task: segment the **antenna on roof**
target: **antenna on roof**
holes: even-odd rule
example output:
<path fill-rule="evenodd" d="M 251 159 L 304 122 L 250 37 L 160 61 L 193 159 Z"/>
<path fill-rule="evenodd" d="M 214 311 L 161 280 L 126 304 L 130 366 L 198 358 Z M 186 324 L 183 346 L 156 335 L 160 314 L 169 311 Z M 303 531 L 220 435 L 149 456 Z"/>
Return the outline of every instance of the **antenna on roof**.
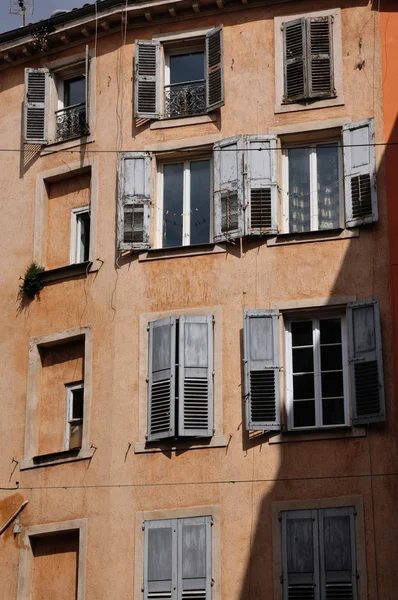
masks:
<path fill-rule="evenodd" d="M 34 0 L 10 0 L 10 14 L 21 15 L 23 19 L 23 26 L 27 25 L 26 24 L 26 14 L 33 14 L 34 10 Z"/>

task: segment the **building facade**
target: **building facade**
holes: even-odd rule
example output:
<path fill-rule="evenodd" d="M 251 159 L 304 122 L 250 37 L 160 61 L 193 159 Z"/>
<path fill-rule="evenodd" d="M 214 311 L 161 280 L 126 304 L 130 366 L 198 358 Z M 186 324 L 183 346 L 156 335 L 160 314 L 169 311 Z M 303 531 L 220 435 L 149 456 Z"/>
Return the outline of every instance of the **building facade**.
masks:
<path fill-rule="evenodd" d="M 384 119 L 380 12 L 365 0 L 314 1 L 152 0 L 144 3 L 106 0 L 0 35 L 0 90 L 3 232 L 0 248 L 3 262 L 1 305 L 2 374 L 7 387 L 1 405 L 0 502 L 2 597 L 6 600 L 76 599 L 239 600 L 393 600 L 396 596 L 396 425 L 389 255 L 384 143 L 387 123 Z"/>

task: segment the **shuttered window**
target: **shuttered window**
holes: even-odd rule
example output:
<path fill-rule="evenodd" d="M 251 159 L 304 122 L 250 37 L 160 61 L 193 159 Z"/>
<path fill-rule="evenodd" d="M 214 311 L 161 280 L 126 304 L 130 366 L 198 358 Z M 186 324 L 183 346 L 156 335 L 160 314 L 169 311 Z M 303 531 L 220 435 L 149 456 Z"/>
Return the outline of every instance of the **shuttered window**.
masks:
<path fill-rule="evenodd" d="M 28 67 L 25 71 L 25 91 L 24 114 L 24 142 L 27 144 L 47 144 L 47 125 L 48 105 L 49 73 L 48 69 L 42 68 L 32 69 Z"/>

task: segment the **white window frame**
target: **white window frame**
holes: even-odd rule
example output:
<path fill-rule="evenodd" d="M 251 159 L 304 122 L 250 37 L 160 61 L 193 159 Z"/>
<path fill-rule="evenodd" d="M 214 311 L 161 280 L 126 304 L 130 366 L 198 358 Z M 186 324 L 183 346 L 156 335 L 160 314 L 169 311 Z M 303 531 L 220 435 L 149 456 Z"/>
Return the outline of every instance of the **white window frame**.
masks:
<path fill-rule="evenodd" d="M 333 429 L 350 426 L 350 405 L 348 351 L 348 334 L 346 318 L 345 314 L 340 311 L 324 311 L 322 312 L 316 312 L 298 316 L 290 316 L 285 319 L 285 387 L 288 430 L 300 431 L 324 429 Z M 336 425 L 322 425 L 322 419 L 321 374 L 320 355 L 320 336 L 319 321 L 328 318 L 341 318 L 342 340 L 343 390 L 344 396 L 344 422 Z M 291 323 L 299 321 L 309 321 L 310 319 L 313 323 L 314 359 L 315 408 L 315 426 L 294 427 L 293 402 L 293 377 L 292 344 Z"/>
<path fill-rule="evenodd" d="M 84 390 L 84 381 L 64 385 L 66 389 L 66 408 L 65 431 L 65 438 L 64 447 L 65 451 L 70 450 L 70 427 L 74 424 L 83 426 L 84 418 L 84 396 L 83 399 L 83 418 L 75 419 L 73 417 L 73 392 L 76 390 Z"/>
<path fill-rule="evenodd" d="M 289 216 L 290 210 L 289 199 L 289 165 L 288 150 L 291 148 L 311 148 L 310 157 L 310 210 L 311 226 L 309 231 L 330 231 L 330 229 L 319 229 L 318 214 L 318 204 L 317 161 L 316 147 L 319 146 L 338 143 L 338 166 L 340 175 L 339 198 L 339 228 L 344 229 L 345 225 L 344 183 L 344 171 L 342 145 L 342 138 L 334 138 L 324 139 L 296 144 L 294 143 L 287 143 L 282 145 L 282 177 L 283 187 L 282 191 L 283 203 L 283 222 L 282 224 L 284 233 L 295 233 L 290 231 L 289 224 Z"/>
<path fill-rule="evenodd" d="M 213 213 L 213 157 L 207 153 L 202 156 L 198 156 L 190 158 L 178 159 L 160 162 L 158 169 L 158 186 L 159 190 L 158 197 L 158 207 L 156 219 L 157 223 L 157 233 L 156 248 L 163 248 L 163 217 L 164 195 L 164 165 L 169 164 L 184 164 L 183 188 L 183 225 L 182 246 L 190 246 L 190 219 L 191 215 L 190 196 L 190 163 L 207 160 L 210 162 L 210 188 L 209 192 L 210 208 L 210 229 L 209 242 L 205 243 L 213 243 L 214 234 Z"/>
<path fill-rule="evenodd" d="M 90 226 L 91 229 L 91 209 L 90 204 L 86 206 L 72 209 L 71 214 L 71 231 L 70 254 L 70 264 L 80 264 L 85 261 L 80 260 L 81 252 L 82 248 L 80 243 L 81 231 L 81 216 L 84 214 L 89 214 Z M 90 246 L 91 244 L 91 230 L 90 232 Z M 90 247 L 89 249 L 89 260 L 90 258 Z"/>

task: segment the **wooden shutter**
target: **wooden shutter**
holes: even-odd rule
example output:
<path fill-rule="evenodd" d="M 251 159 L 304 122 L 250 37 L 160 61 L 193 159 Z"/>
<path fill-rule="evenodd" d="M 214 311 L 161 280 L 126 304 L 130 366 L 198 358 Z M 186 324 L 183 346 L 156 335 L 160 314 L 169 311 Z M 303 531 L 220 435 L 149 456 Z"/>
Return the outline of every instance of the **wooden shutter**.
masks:
<path fill-rule="evenodd" d="M 149 357 L 148 380 L 148 425 L 147 440 L 149 441 L 172 437 L 175 435 L 175 374 L 176 352 L 176 317 L 169 317 L 149 323 Z"/>
<path fill-rule="evenodd" d="M 135 117 L 145 119 L 158 119 L 160 110 L 159 108 L 160 62 L 160 41 L 149 40 L 151 41 L 136 41 L 135 70 L 135 88 L 134 111 Z"/>
<path fill-rule="evenodd" d="M 213 316 L 191 316 L 187 317 L 181 316 L 179 322 L 179 436 L 189 436 L 208 437 L 213 435 Z"/>
<path fill-rule="evenodd" d="M 211 600 L 211 595 L 212 570 L 211 567 L 212 558 L 211 537 L 211 517 L 207 516 L 205 517 L 187 518 L 178 520 L 178 600 Z"/>
<path fill-rule="evenodd" d="M 279 361 L 278 326 L 278 312 L 274 310 L 249 310 L 244 312 L 244 349 L 245 383 L 246 430 L 280 430 Z"/>
<path fill-rule="evenodd" d="M 306 34 L 306 22 L 305 18 L 294 20 L 282 24 L 283 37 L 284 59 L 284 102 L 292 102 L 306 98 L 308 86 L 307 83 L 307 70 L 306 49 L 307 45 Z"/>
<path fill-rule="evenodd" d="M 298 511 L 284 511 L 280 513 L 281 521 L 282 553 L 282 572 L 283 600 L 320 600 L 319 591 L 319 554 L 318 531 L 318 515 L 316 510 L 300 510 Z"/>
<path fill-rule="evenodd" d="M 118 246 L 120 250 L 145 249 L 150 248 L 150 157 L 142 152 L 128 152 L 119 154 L 118 193 Z"/>
<path fill-rule="evenodd" d="M 308 83 L 308 98 L 316 98 L 329 97 L 334 95 L 334 86 L 333 67 L 332 30 L 333 16 L 327 16 L 325 17 L 316 17 L 308 18 L 306 22 L 307 28 Z"/>
<path fill-rule="evenodd" d="M 243 168 L 242 139 L 240 135 L 222 140 L 214 145 L 214 236 L 216 242 L 234 239 L 244 235 L 243 187 Z"/>
<path fill-rule="evenodd" d="M 208 112 L 224 105 L 224 92 L 223 69 L 223 26 L 210 30 L 206 35 L 206 108 Z"/>
<path fill-rule="evenodd" d="M 47 144 L 47 123 L 48 103 L 49 73 L 48 69 L 42 68 L 27 68 L 25 71 L 25 91 L 24 114 L 24 143 L 29 144 Z"/>
<path fill-rule="evenodd" d="M 245 198 L 246 233 L 253 234 L 278 233 L 278 195 L 276 167 L 276 135 L 248 135 L 244 138 L 245 152 L 245 169 L 246 175 Z"/>
<path fill-rule="evenodd" d="M 178 537 L 177 530 L 177 519 L 170 520 L 144 521 L 144 600 L 177 600 L 177 541 Z"/>
<path fill-rule="evenodd" d="M 357 425 L 385 421 L 386 416 L 385 405 L 382 350 L 379 299 L 371 299 L 366 301 L 351 302 L 347 304 L 347 317 L 349 333 L 349 356 L 352 400 L 352 424 Z"/>
<path fill-rule="evenodd" d="M 374 119 L 370 119 L 348 124 L 343 127 L 344 163 L 346 227 L 352 227 L 363 224 L 375 222 L 378 220 L 376 166 Z"/>
<path fill-rule="evenodd" d="M 321 600 L 357 600 L 356 555 L 354 507 L 319 509 L 319 537 Z"/>

